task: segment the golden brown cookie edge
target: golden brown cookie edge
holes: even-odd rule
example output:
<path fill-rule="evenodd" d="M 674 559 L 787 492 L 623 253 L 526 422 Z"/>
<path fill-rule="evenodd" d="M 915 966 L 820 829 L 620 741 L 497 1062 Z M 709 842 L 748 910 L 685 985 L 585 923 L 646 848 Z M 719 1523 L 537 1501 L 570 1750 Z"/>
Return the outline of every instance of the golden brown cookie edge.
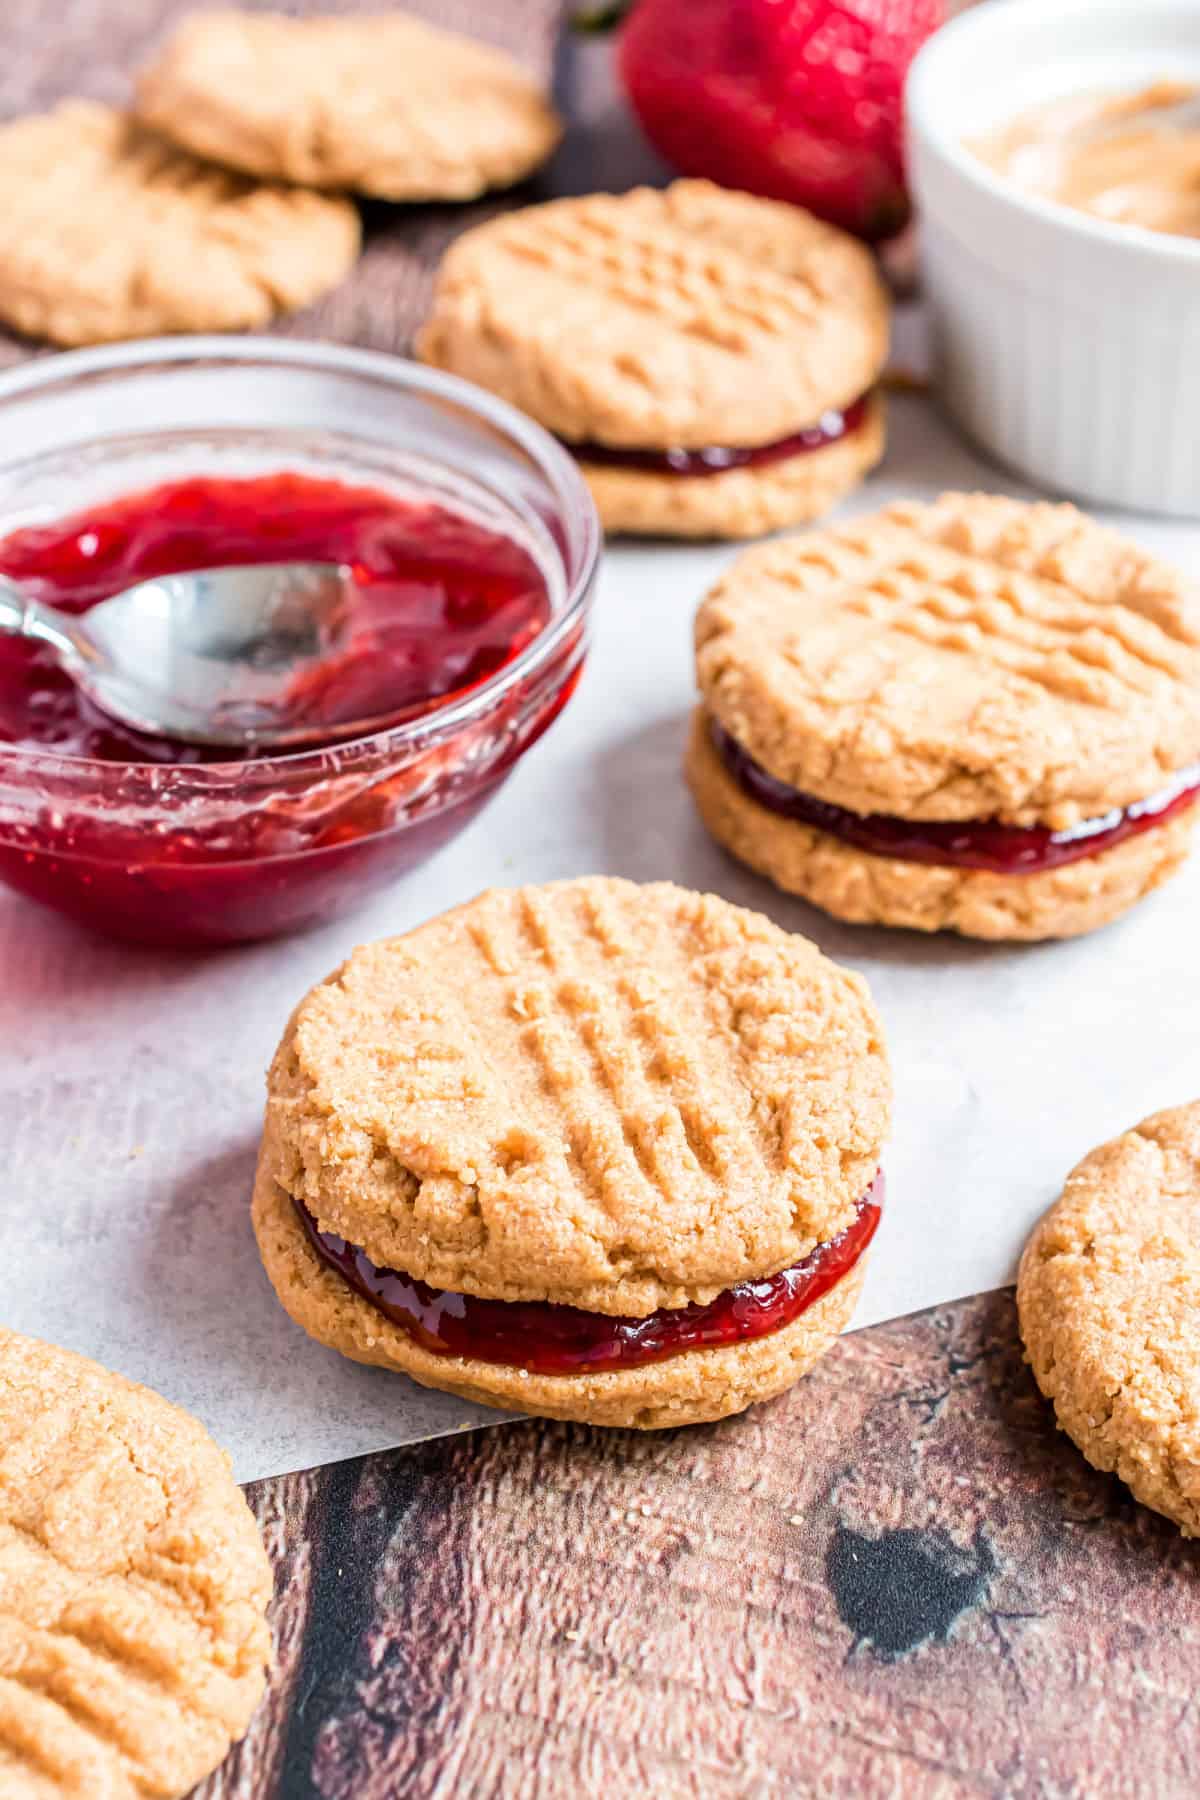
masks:
<path fill-rule="evenodd" d="M 1103 853 L 1048 871 L 1011 877 L 986 871 L 921 864 L 869 854 L 812 827 L 779 816 L 746 795 L 726 769 L 710 740 L 707 711 L 701 706 L 693 714 L 685 757 L 685 777 L 706 830 L 726 851 L 783 890 L 848 923 L 897 927 L 926 932 L 946 930 L 983 940 L 1031 942 L 1079 936 L 1112 923 L 1179 871 L 1189 855 L 1197 811 L 1196 807 Z"/>
<path fill-rule="evenodd" d="M 264 1266 L 283 1308 L 308 1335 L 350 1359 L 400 1372 L 425 1385 L 495 1408 L 606 1426 L 658 1429 L 717 1420 L 780 1393 L 808 1372 L 850 1321 L 865 1277 L 865 1255 L 835 1287 L 790 1325 L 768 1336 L 737 1345 L 694 1351 L 634 1369 L 575 1376 L 541 1375 L 475 1359 L 431 1355 L 320 1262 L 308 1244 L 290 1199 L 264 1169 L 259 1168 L 252 1204 L 253 1223 Z"/>
<path fill-rule="evenodd" d="M 859 429 L 839 442 L 770 465 L 743 468 L 703 477 L 669 475 L 579 461 L 593 498 L 607 534 L 733 540 L 759 536 L 820 518 L 853 490 L 882 457 L 886 443 L 885 402 L 876 391 L 869 398 L 867 416 Z"/>

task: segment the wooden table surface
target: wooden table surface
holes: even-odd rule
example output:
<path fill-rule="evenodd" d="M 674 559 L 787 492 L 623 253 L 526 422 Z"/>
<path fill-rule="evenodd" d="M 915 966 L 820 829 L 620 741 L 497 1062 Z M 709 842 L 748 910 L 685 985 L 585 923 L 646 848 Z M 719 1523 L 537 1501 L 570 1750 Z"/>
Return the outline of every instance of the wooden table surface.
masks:
<path fill-rule="evenodd" d="M 789 1795 L 1079 1798 L 1200 1793 L 1198 1549 L 1090 1468 L 1054 1426 L 1020 1356 L 1012 1296 L 1004 1291 L 847 1336 L 791 1394 L 729 1422 L 663 1434 L 622 1433 L 534 1420 L 257 1484 L 249 1490 L 277 1568 L 276 1663 L 269 1696 L 245 1742 L 199 1793 L 207 1800 L 411 1800 Z"/>
<path fill-rule="evenodd" d="M 1011 1294 L 999 1292 L 848 1336 L 791 1395 L 722 1425 L 644 1436 L 529 1421 L 254 1484 L 249 1493 L 276 1567 L 275 1664 L 267 1698 L 247 1738 L 195 1800 L 457 1800 L 462 1797 L 772 1796 L 1195 1796 L 1200 1790 L 1198 1551 L 1086 1464 L 1054 1428 L 1021 1360 Z M 517 198 L 612 185 L 659 173 L 615 97 L 604 46 L 558 39 L 559 0 L 407 0 L 412 8 L 507 44 L 554 78 L 573 130 L 551 171 Z M 79 91 L 119 100 L 144 50 L 190 0 L 5 0 L 0 32 L 0 117 Z M 370 209 L 367 254 L 348 283 L 285 329 L 403 350 L 445 242 L 489 208 Z M 378 0 L 293 0 L 290 11 L 369 10 Z M 30 347 L 0 336 L 0 363 L 29 354 Z"/>

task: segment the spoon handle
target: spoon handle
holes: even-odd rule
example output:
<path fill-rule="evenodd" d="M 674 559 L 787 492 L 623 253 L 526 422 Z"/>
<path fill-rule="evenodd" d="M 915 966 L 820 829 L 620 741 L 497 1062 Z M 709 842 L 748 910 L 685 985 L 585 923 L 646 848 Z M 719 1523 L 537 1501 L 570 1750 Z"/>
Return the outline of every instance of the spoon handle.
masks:
<path fill-rule="evenodd" d="M 79 648 L 68 619 L 51 608 L 44 606 L 7 577 L 0 575 L 0 636 L 10 636 L 51 645 L 63 659 L 78 659 Z"/>

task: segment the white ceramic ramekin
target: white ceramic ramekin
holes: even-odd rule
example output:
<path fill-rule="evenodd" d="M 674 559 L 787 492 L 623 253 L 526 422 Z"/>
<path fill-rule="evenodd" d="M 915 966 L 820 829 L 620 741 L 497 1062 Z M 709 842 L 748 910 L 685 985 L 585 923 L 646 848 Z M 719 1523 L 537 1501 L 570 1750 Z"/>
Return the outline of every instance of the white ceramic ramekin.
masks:
<path fill-rule="evenodd" d="M 966 146 L 966 141 L 1006 121 L 1026 106 L 1091 90 L 1128 91 L 1163 75 L 1200 82 L 1200 0 L 990 0 L 935 33 L 913 63 L 907 91 L 911 168 L 921 220 L 925 281 L 932 317 L 935 379 L 948 412 L 980 447 L 1045 489 L 1126 509 L 1200 517 L 1200 241 L 1109 223 L 1028 194 L 994 174 Z"/>

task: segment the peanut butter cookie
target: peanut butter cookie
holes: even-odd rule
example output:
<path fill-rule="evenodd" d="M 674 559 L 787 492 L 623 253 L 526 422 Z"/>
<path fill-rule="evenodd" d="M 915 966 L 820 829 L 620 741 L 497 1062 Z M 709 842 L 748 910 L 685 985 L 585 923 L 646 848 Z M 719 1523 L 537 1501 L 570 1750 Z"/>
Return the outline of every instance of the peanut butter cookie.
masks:
<path fill-rule="evenodd" d="M 1174 1520 L 1187 1536 L 1200 1535 L 1200 1108 L 1200 1102 L 1159 1113 L 1087 1156 L 1069 1176 L 1063 1194 L 1037 1226 L 1021 1259 L 1017 1292 L 1021 1331 L 1038 1386 L 1053 1403 L 1059 1423 L 1095 1467 L 1118 1474 L 1139 1501 Z"/>
<path fill-rule="evenodd" d="M 773 543 L 740 558 L 701 604 L 695 629 L 701 707 L 687 751 L 687 779 L 712 835 L 749 865 L 843 919 L 995 938 L 1048 938 L 1085 932 L 1118 916 L 1177 869 L 1187 855 L 1200 781 L 1200 600 L 1180 575 L 1068 506 L 1034 505 L 983 495 L 946 495 L 932 504 L 906 502 L 838 529 Z"/>
<path fill-rule="evenodd" d="M 536 81 L 505 53 L 399 12 L 353 17 L 294 18 L 279 14 L 216 11 L 189 14 L 139 80 L 137 106 L 144 121 L 193 152 L 264 178 L 353 191 L 395 201 L 465 200 L 524 179 L 552 153 L 561 135 L 561 123 Z"/>
<path fill-rule="evenodd" d="M 365 948 L 299 1005 L 274 1061 L 253 1208 L 261 1253 L 282 1302 L 310 1334 L 349 1355 L 492 1404 L 611 1424 L 660 1425 L 723 1416 L 796 1380 L 849 1319 L 880 1202 L 879 1163 L 891 1089 L 879 1024 L 861 979 L 829 964 L 811 944 L 713 896 L 597 878 L 487 894 L 401 938 Z"/>
<path fill-rule="evenodd" d="M 883 412 L 874 388 L 887 354 L 889 307 L 872 259 L 861 244 L 800 210 L 690 180 L 666 188 L 563 200 L 505 215 L 463 235 L 446 255 L 417 353 L 423 360 L 474 380 L 511 400 L 564 440 L 580 460 L 608 529 L 683 536 L 741 536 L 814 517 L 850 489 L 883 452 Z"/>
<path fill-rule="evenodd" d="M 104 1795 L 109 1800 L 182 1796 L 217 1765 L 246 1727 L 263 1690 L 270 1640 L 264 1613 L 272 1590 L 270 1569 L 252 1515 L 230 1476 L 228 1460 L 195 1420 L 150 1391 L 49 1344 L 0 1329 L 0 1793 L 31 1800 Z"/>
<path fill-rule="evenodd" d="M 120 112 L 88 101 L 70 101 L 49 112 L 0 127 L 0 319 L 27 335 L 73 346 L 159 333 L 221 331 L 263 326 L 278 314 L 304 306 L 341 280 L 355 261 L 361 236 L 357 213 L 350 202 L 244 179 L 185 155 Z"/>

